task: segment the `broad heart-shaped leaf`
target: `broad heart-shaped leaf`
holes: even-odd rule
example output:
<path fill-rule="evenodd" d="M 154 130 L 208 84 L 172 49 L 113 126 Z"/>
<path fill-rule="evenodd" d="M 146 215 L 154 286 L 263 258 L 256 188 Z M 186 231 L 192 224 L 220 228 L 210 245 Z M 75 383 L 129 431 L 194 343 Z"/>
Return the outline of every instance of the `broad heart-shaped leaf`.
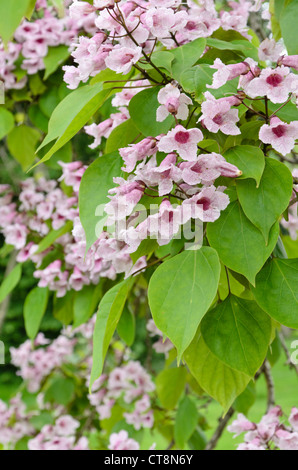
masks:
<path fill-rule="evenodd" d="M 11 39 L 15 31 L 19 25 L 22 19 L 26 14 L 31 3 L 31 0 L 9 0 L 9 2 L 1 1 L 0 4 L 0 36 L 2 40 L 6 43 L 10 39 Z"/>
<path fill-rule="evenodd" d="M 264 172 L 258 188 L 256 188 L 255 183 L 251 178 L 244 181 L 236 181 L 237 191 L 239 201 L 245 214 L 249 219 L 262 233 L 267 244 L 270 230 L 273 225 L 287 208 L 292 195 L 293 179 L 290 170 L 282 163 L 271 158 L 267 158 Z"/>
<path fill-rule="evenodd" d="M 31 127 L 27 126 L 24 124 L 14 128 L 8 135 L 7 138 L 7 145 L 9 150 L 11 154 L 20 164 L 24 172 L 28 169 L 33 162 L 35 158 L 35 152 L 37 144 L 40 138 L 40 133 L 35 129 Z"/>
<path fill-rule="evenodd" d="M 80 186 L 79 197 L 79 207 L 80 219 L 85 232 L 87 241 L 86 250 L 88 250 L 97 239 L 102 231 L 102 222 L 106 217 L 104 210 L 105 204 L 109 201 L 108 197 L 108 192 L 113 186 L 113 178 L 121 175 L 121 167 L 123 162 L 117 151 L 100 157 L 91 164 L 84 173 Z"/>
<path fill-rule="evenodd" d="M 39 330 L 40 324 L 47 308 L 48 298 L 49 293 L 48 288 L 42 288 L 36 287 L 30 291 L 25 300 L 24 307 L 24 316 L 25 326 L 26 332 L 29 338 L 33 340 L 36 336 Z"/>
<path fill-rule="evenodd" d="M 215 356 L 231 368 L 253 377 L 262 364 L 265 359 L 270 342 L 271 334 L 271 319 L 254 301 L 244 300 L 231 294 L 224 302 L 220 303 L 212 310 L 206 314 L 201 323 L 201 332 L 206 345 Z"/>
<path fill-rule="evenodd" d="M 47 80 L 48 77 L 57 70 L 60 65 L 64 63 L 69 56 L 70 54 L 69 47 L 62 45 L 58 46 L 49 48 L 49 50 L 47 56 L 43 59 L 44 61 L 45 69 L 44 80 Z"/>
<path fill-rule="evenodd" d="M 169 116 L 162 122 L 156 122 L 156 113 L 157 109 L 160 105 L 157 99 L 157 95 L 161 88 L 159 87 L 152 87 L 140 92 L 132 98 L 129 104 L 129 112 L 132 120 L 137 129 L 145 136 L 152 136 L 154 137 L 160 134 L 166 134 L 175 122 L 173 116 Z"/>
<path fill-rule="evenodd" d="M 239 168 L 242 172 L 242 175 L 236 181 L 240 180 L 250 178 L 254 179 L 259 186 L 265 166 L 265 157 L 263 151 L 257 147 L 246 145 L 238 145 L 240 146 L 233 147 L 229 149 L 224 153 L 224 157 L 229 163 L 233 164 Z"/>
<path fill-rule="evenodd" d="M 105 151 L 107 153 L 114 152 L 121 148 L 126 147 L 131 143 L 135 141 L 135 140 L 140 134 L 139 130 L 138 130 L 131 119 L 128 119 L 115 128 L 111 133 L 107 140 Z"/>
<path fill-rule="evenodd" d="M 177 404 L 179 399 L 185 388 L 187 377 L 187 371 L 185 367 L 176 367 L 168 369 L 161 371 L 156 379 L 156 389 L 158 397 L 160 400 L 163 407 L 167 409 L 173 409 Z"/>
<path fill-rule="evenodd" d="M 97 315 L 93 338 L 93 362 L 90 383 L 90 390 L 94 382 L 98 379 L 102 372 L 105 358 L 110 342 L 113 336 L 125 305 L 128 294 L 134 280 L 130 279 L 117 284 L 105 294 L 100 303 Z"/>
<path fill-rule="evenodd" d="M 181 73 L 180 82 L 184 90 L 189 93 L 195 93 L 195 97 L 199 97 L 202 92 L 206 90 L 206 85 L 212 83 L 212 76 L 214 71 L 209 65 L 201 64 L 203 65 L 198 65 L 194 67 L 189 68 L 185 70 Z"/>
<path fill-rule="evenodd" d="M 194 339 L 184 354 L 184 359 L 192 374 L 196 379 L 201 387 L 213 398 L 221 404 L 225 412 L 227 412 L 235 400 L 245 389 L 250 381 L 250 377 L 240 372 L 233 369 L 226 365 L 215 356 L 214 356 L 205 343 L 199 330 Z"/>
<path fill-rule="evenodd" d="M 173 116 L 169 116 L 162 122 L 156 122 L 156 113 L 157 109 L 160 105 L 157 99 L 157 95 L 161 89 L 160 87 L 153 87 L 142 91 L 136 95 L 130 100 L 129 107 L 129 113 L 132 120 L 137 129 L 146 137 L 150 136 L 155 137 L 160 134 L 166 134 L 175 123 Z"/>
<path fill-rule="evenodd" d="M 88 85 L 81 87 L 69 94 L 58 104 L 50 118 L 48 133 L 41 145 L 37 150 L 38 152 L 46 145 L 55 140 L 56 142 L 41 160 L 39 163 L 46 161 L 58 150 L 68 142 L 89 120 L 93 115 L 102 105 L 110 94 L 110 90 L 102 90 L 102 84 Z"/>
<path fill-rule="evenodd" d="M 283 39 L 289 55 L 297 55 L 298 53 L 297 23 L 298 8 L 297 1 L 285 1 L 283 9 L 280 16 L 280 23 L 282 35 Z"/>
<path fill-rule="evenodd" d="M 174 437 L 178 448 L 184 448 L 184 446 L 195 430 L 198 422 L 199 416 L 196 405 L 192 399 L 185 395 L 179 404 L 176 417 L 174 431 Z"/>
<path fill-rule="evenodd" d="M 252 289 L 256 300 L 259 305 L 263 309 L 274 319 L 280 323 L 291 328 L 298 328 L 298 259 L 280 259 L 274 258 L 265 265 L 256 278 L 256 287 Z"/>
<path fill-rule="evenodd" d="M 161 330 L 164 335 L 168 336 L 176 347 L 179 361 L 183 353 L 192 340 L 199 324 L 202 318 L 212 303 L 216 294 L 219 282 L 220 272 L 221 267 L 216 251 L 209 247 L 203 247 L 199 250 L 195 251 L 190 250 L 182 253 L 163 263 L 155 272 L 150 280 L 148 293 L 149 303 L 156 326 Z"/>
<path fill-rule="evenodd" d="M 279 225 L 277 222 L 271 229 L 269 240 L 267 246 L 262 234 L 249 220 L 245 215 L 238 201 L 230 203 L 227 209 L 223 212 L 218 220 L 212 223 L 208 223 L 207 230 L 207 235 L 210 245 L 217 251 L 222 262 L 229 268 L 243 275 L 254 285 L 256 275 L 260 270 L 272 252 L 277 242 L 279 234 Z"/>
<path fill-rule="evenodd" d="M 22 266 L 21 264 L 17 264 L 4 279 L 0 287 L 0 303 L 10 294 L 20 281 L 22 272 Z"/>
<path fill-rule="evenodd" d="M 171 54 L 175 57 L 171 67 L 172 71 L 172 77 L 176 80 L 180 82 L 180 80 L 182 73 L 193 65 L 199 60 L 205 49 L 206 45 L 206 39 L 202 38 L 199 38 L 195 40 L 186 44 L 175 49 L 171 50 Z"/>
<path fill-rule="evenodd" d="M 0 107 L 0 140 L 1 140 L 13 129 L 14 125 L 14 118 L 11 112 L 2 107 Z"/>

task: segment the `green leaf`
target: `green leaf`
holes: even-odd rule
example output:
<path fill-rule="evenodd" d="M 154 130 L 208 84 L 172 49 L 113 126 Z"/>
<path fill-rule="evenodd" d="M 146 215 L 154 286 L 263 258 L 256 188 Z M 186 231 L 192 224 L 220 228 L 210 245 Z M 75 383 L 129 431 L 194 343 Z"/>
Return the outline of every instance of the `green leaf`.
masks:
<path fill-rule="evenodd" d="M 201 64 L 203 65 L 198 65 L 194 67 L 184 70 L 181 74 L 180 82 L 184 90 L 189 93 L 195 93 L 195 96 L 198 97 L 206 90 L 206 86 L 207 84 L 211 85 L 212 81 L 212 76 L 214 71 L 211 69 L 209 65 Z"/>
<path fill-rule="evenodd" d="M 157 109 L 160 105 L 158 102 L 157 97 L 160 87 L 152 87 L 140 92 L 132 98 L 129 104 L 129 112 L 132 120 L 139 131 L 145 136 L 152 136 L 154 137 L 160 134 L 166 134 L 175 122 L 173 116 L 168 116 L 164 122 L 156 122 L 156 113 Z"/>
<path fill-rule="evenodd" d="M 252 290 L 258 304 L 264 310 L 274 319 L 280 323 L 291 328 L 298 328 L 298 259 L 280 259 L 274 258 L 268 262 L 256 278 L 256 287 Z"/>
<path fill-rule="evenodd" d="M 269 316 L 258 306 L 256 302 L 242 299 L 231 294 L 224 302 L 220 303 L 212 310 L 206 314 L 201 323 L 201 332 L 204 340 L 207 346 L 213 354 L 225 364 L 234 369 L 252 377 L 262 365 L 265 360 L 271 337 L 271 321 Z"/>
<path fill-rule="evenodd" d="M 55 72 L 61 64 L 63 64 L 67 59 L 70 55 L 69 48 L 68 46 L 61 45 L 59 46 L 49 48 L 49 50 L 47 56 L 43 58 L 44 62 L 45 68 L 44 80 L 47 80 L 49 76 Z"/>
<path fill-rule="evenodd" d="M 253 225 L 245 215 L 239 203 L 236 201 L 229 205 L 227 209 L 222 213 L 220 218 L 216 221 L 207 225 L 207 235 L 210 245 L 217 251 L 222 262 L 229 268 L 238 273 L 242 274 L 254 285 L 256 275 L 260 270 L 272 252 L 277 242 L 279 234 L 279 224 L 277 223 L 273 226 L 271 230 L 268 244 L 266 246 L 264 238 L 260 231 Z"/>
<path fill-rule="evenodd" d="M 102 295 L 102 285 L 98 284 L 97 286 L 92 285 L 88 286 L 84 286 L 83 289 L 75 293 L 74 299 L 73 310 L 73 318 L 74 316 L 73 328 L 76 328 L 85 323 L 90 319 L 95 312 L 98 306 L 99 301 Z"/>
<path fill-rule="evenodd" d="M 121 316 L 118 324 L 117 329 L 118 334 L 123 341 L 124 341 L 126 345 L 130 347 L 133 343 L 135 338 L 136 328 L 135 322 L 135 318 L 133 314 L 126 304 L 125 306 Z"/>
<path fill-rule="evenodd" d="M 263 151 L 257 147 L 246 145 L 241 145 L 228 149 L 224 154 L 225 159 L 230 163 L 238 167 L 242 171 L 242 175 L 236 180 L 251 178 L 255 180 L 258 186 L 261 180 L 265 166 L 265 157 Z"/>
<path fill-rule="evenodd" d="M 54 379 L 48 389 L 45 392 L 44 398 L 45 402 L 51 402 L 54 404 L 64 405 L 65 406 L 69 404 L 73 399 L 75 391 L 75 384 L 73 380 L 69 378 L 61 377 Z"/>
<path fill-rule="evenodd" d="M 183 367 L 167 369 L 160 372 L 156 378 L 156 389 L 158 397 L 163 407 L 169 410 L 175 408 L 178 402 L 180 397 L 184 390 L 186 384 L 187 376 L 187 370 Z"/>
<path fill-rule="evenodd" d="M 184 71 L 189 68 L 193 65 L 199 60 L 205 49 L 206 45 L 206 39 L 202 38 L 199 38 L 175 49 L 171 50 L 171 54 L 174 56 L 174 60 L 172 64 L 172 76 L 175 80 L 180 81 L 181 76 Z"/>
<path fill-rule="evenodd" d="M 151 278 L 149 285 L 148 295 L 150 308 L 156 325 L 173 343 L 176 347 L 178 352 L 178 361 L 180 360 L 183 353 L 190 343 L 194 336 L 200 322 L 212 303 L 216 294 L 219 282 L 220 272 L 220 263 L 216 252 L 211 248 L 207 247 L 203 247 L 197 251 L 189 250 L 184 252 L 163 263 L 155 272 Z"/>
<path fill-rule="evenodd" d="M 37 0 L 29 0 L 29 4 L 27 9 L 25 17 L 29 20 L 30 20 L 34 11 Z"/>
<path fill-rule="evenodd" d="M 68 291 L 65 296 L 60 298 L 56 298 L 54 302 L 53 316 L 58 320 L 64 325 L 66 325 L 66 326 L 71 324 L 73 320 L 73 309 L 74 295 L 74 291 Z"/>
<path fill-rule="evenodd" d="M 184 358 L 192 374 L 196 379 L 201 387 L 213 398 L 221 404 L 225 412 L 227 412 L 235 400 L 245 389 L 250 381 L 250 377 L 227 366 L 215 356 L 211 352 L 205 343 L 200 332 L 198 331 L 193 341 L 184 354 Z"/>
<path fill-rule="evenodd" d="M 140 134 L 138 130 L 131 119 L 128 119 L 115 128 L 111 133 L 107 141 L 106 145 L 105 152 L 108 153 L 114 152 L 121 148 L 126 147 L 131 143 L 134 142 L 138 135 Z"/>
<path fill-rule="evenodd" d="M 228 50 L 241 52 L 244 56 L 253 58 L 258 61 L 258 57 L 257 48 L 251 43 L 246 40 L 240 41 L 242 40 L 235 40 L 230 42 L 214 38 L 207 38 L 207 45 L 216 49 L 223 50 Z"/>
<path fill-rule="evenodd" d="M 117 152 L 115 152 L 100 157 L 91 164 L 84 173 L 80 186 L 79 197 L 79 204 L 80 220 L 85 231 L 87 243 L 86 250 L 88 250 L 98 238 L 103 228 L 103 224 L 106 219 L 106 215 L 103 209 L 105 204 L 109 201 L 108 197 L 108 192 L 113 186 L 113 178 L 120 175 L 123 162 Z"/>
<path fill-rule="evenodd" d="M 255 183 L 251 178 L 244 181 L 236 181 L 237 191 L 239 201 L 245 214 L 249 219 L 262 233 L 267 244 L 270 230 L 275 222 L 279 219 L 280 215 L 285 211 L 288 206 L 292 195 L 293 179 L 290 170 L 282 163 L 270 158 L 267 158 L 264 172 L 258 188 L 256 188 Z"/>
<path fill-rule="evenodd" d="M 7 137 L 7 144 L 9 151 L 14 158 L 19 162 L 22 167 L 23 171 L 27 170 L 33 162 L 36 156 L 35 154 L 36 146 L 40 138 L 40 133 L 36 129 L 26 126 L 24 124 L 14 128 Z"/>
<path fill-rule="evenodd" d="M 298 48 L 297 25 L 297 18 L 298 10 L 296 1 L 291 2 L 285 5 L 285 6 L 281 13 L 280 18 L 280 24 L 282 36 L 289 55 L 298 55 Z"/>
<path fill-rule="evenodd" d="M 2 140 L 5 136 L 11 132 L 14 126 L 14 119 L 13 114 L 4 108 L 0 106 L 0 140 Z"/>
<path fill-rule="evenodd" d="M 48 134 L 37 151 L 38 152 L 46 145 L 56 139 L 56 142 L 41 160 L 39 163 L 46 161 L 58 150 L 62 147 L 73 137 L 77 134 L 82 127 L 86 124 L 96 111 L 100 108 L 107 98 L 110 93 L 110 90 L 102 90 L 102 84 L 97 84 L 92 86 L 88 85 L 79 88 L 65 97 L 58 105 L 55 109 L 50 119 Z"/>
<path fill-rule="evenodd" d="M 6 43 L 11 39 L 15 31 L 19 25 L 22 19 L 27 13 L 31 3 L 31 0 L 9 0 L 9 2 L 0 1 L 0 36 L 2 40 Z"/>
<path fill-rule="evenodd" d="M 131 279 L 122 282 L 116 285 L 105 294 L 99 306 L 94 332 L 93 341 L 93 363 L 90 381 L 90 389 L 97 378 L 98 379 L 102 372 L 105 358 L 111 340 L 113 336 L 125 305 L 126 300 L 133 281 Z"/>
<path fill-rule="evenodd" d="M 0 287 L 0 303 L 2 303 L 7 296 L 12 292 L 19 282 L 21 278 L 22 270 L 22 266 L 21 264 L 17 264 L 4 279 Z"/>
<path fill-rule="evenodd" d="M 43 288 L 35 287 L 27 296 L 25 300 L 24 307 L 24 316 L 25 326 L 26 332 L 29 338 L 33 340 L 36 336 L 39 330 L 40 325 L 43 317 L 46 311 L 48 301 L 49 293 L 48 288 Z"/>
<path fill-rule="evenodd" d="M 239 413 L 243 413 L 241 414 L 247 415 L 250 409 L 254 404 L 256 400 L 256 391 L 255 386 L 253 382 L 250 382 L 246 388 L 242 393 L 242 394 L 238 396 L 233 405 L 233 408 Z"/>
<path fill-rule="evenodd" d="M 50 231 L 42 240 L 39 244 L 35 254 L 37 254 L 41 253 L 51 246 L 56 240 L 65 234 L 71 231 L 73 225 L 73 221 L 68 221 L 67 223 L 60 228 L 59 229 Z"/>
<path fill-rule="evenodd" d="M 199 415 L 196 406 L 192 400 L 186 395 L 181 401 L 178 408 L 175 423 L 174 432 L 174 436 L 176 444 L 179 449 L 183 449 L 186 443 L 192 435 L 196 428 L 198 423 Z"/>

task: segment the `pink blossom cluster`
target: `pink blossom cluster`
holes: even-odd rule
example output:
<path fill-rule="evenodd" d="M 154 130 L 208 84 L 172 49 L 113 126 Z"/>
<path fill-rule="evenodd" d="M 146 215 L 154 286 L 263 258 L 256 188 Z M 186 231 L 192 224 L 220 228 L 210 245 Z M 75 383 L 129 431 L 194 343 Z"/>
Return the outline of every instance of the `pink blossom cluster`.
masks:
<path fill-rule="evenodd" d="M 148 237 L 156 239 L 161 246 L 169 243 L 171 239 L 179 233 L 180 227 L 192 219 L 198 219 L 203 222 L 212 222 L 218 219 L 221 211 L 225 209 L 229 202 L 229 198 L 224 192 L 225 187 L 217 187 L 213 185 L 218 176 L 235 177 L 242 175 L 239 169 L 226 161 L 222 155 L 215 153 L 202 154 L 198 155 L 198 143 L 204 138 L 201 130 L 197 128 L 187 129 L 180 124 L 166 134 L 154 138 L 148 137 L 136 144 L 119 150 L 125 164 L 123 170 L 130 173 L 127 179 L 114 177 L 114 181 L 118 186 L 110 190 L 110 201 L 105 207 L 105 211 L 108 215 L 107 226 L 115 224 L 117 228 L 117 238 L 128 245 L 131 253 L 135 252 L 142 240 Z M 147 196 L 164 198 L 155 213 L 147 216 L 142 204 L 142 197 Z M 164 153 L 164 157 L 160 164 L 157 160 L 157 151 Z M 175 198 L 179 198 L 180 204 L 175 203 Z M 174 199 L 175 205 L 170 200 Z"/>
<path fill-rule="evenodd" d="M 298 408 L 293 408 L 288 419 L 289 425 L 286 424 L 286 419 L 280 407 L 273 408 L 261 419 L 260 423 L 256 424 L 248 420 L 243 414 L 239 414 L 236 420 L 227 428 L 229 432 L 234 433 L 236 437 L 245 432 L 244 443 L 238 446 L 238 450 L 246 451 L 265 450 L 274 450 L 291 451 L 298 450 Z"/>
<path fill-rule="evenodd" d="M 88 33 L 94 33 L 95 29 L 95 15 L 91 11 L 89 15 L 74 19 L 70 18 L 68 8 L 65 8 L 65 17 L 58 17 L 57 11 L 46 1 L 37 3 L 36 8 L 41 11 L 43 16 L 39 15 L 33 17 L 30 21 L 24 20 L 15 32 L 13 41 L 9 42 L 7 48 L 0 41 L 0 79 L 4 82 L 6 90 L 13 89 L 20 89 L 24 87 L 27 81 L 27 76 L 23 76 L 19 79 L 15 73 L 18 66 L 17 60 L 21 58 L 21 68 L 29 75 L 35 74 L 40 70 L 45 70 L 44 58 L 48 55 L 49 48 L 62 45 L 71 46 L 80 31 L 82 30 Z M 65 6 L 69 5 L 70 1 L 66 0 Z"/>
<path fill-rule="evenodd" d="M 10 401 L 8 406 L 4 401 L 0 400 L 0 442 L 4 447 L 6 449 L 10 449 L 20 440 L 24 437 L 32 435 L 34 433 L 34 429 L 30 423 L 30 418 L 35 414 L 32 412 L 28 412 L 24 403 L 21 398 L 20 394 L 16 394 Z"/>
<path fill-rule="evenodd" d="M 81 179 L 86 168 L 80 161 L 68 164 L 61 163 L 63 170 L 60 180 L 73 189 L 73 193 L 70 198 L 58 187 L 55 181 L 42 178 L 37 181 L 31 178 L 23 182 L 20 194 L 16 203 L 14 194 L 8 185 L 0 185 L 0 231 L 4 234 L 6 244 L 14 247 L 18 251 L 17 261 L 21 263 L 31 260 L 35 265 L 34 277 L 39 280 L 38 287 L 46 287 L 57 293 L 57 297 L 63 297 L 68 290 L 81 290 L 84 285 L 97 284 L 101 277 L 106 277 L 114 280 L 119 273 L 124 273 L 128 276 L 147 265 L 144 256 L 134 265 L 131 259 L 127 245 L 122 241 L 117 240 L 106 232 L 102 232 L 96 242 L 86 254 L 86 240 L 84 231 L 78 216 L 78 195 Z M 73 233 L 66 233 L 58 238 L 51 246 L 40 253 L 36 253 L 38 249 L 38 245 L 50 231 L 60 229 L 69 221 L 74 224 Z"/>
<path fill-rule="evenodd" d="M 43 381 L 51 372 L 62 365 L 72 355 L 76 341 L 62 334 L 58 338 L 51 342 L 41 333 L 39 333 L 33 344 L 30 340 L 25 341 L 19 348 L 11 348 L 10 351 L 12 364 L 20 370 L 16 373 L 26 382 L 28 390 L 32 393 L 37 392 L 40 388 Z"/>
<path fill-rule="evenodd" d="M 88 439 L 84 436 L 77 439 L 77 431 L 80 426 L 79 422 L 69 415 L 63 415 L 57 419 L 54 425 L 46 425 L 42 428 L 40 433 L 28 442 L 28 449 L 32 451 L 61 451 L 76 450 L 82 451 L 89 450 L 88 444 Z"/>
<path fill-rule="evenodd" d="M 124 430 L 122 430 L 118 433 L 111 433 L 108 448 L 111 450 L 139 450 L 140 446 L 138 442 L 131 438 L 129 438 L 128 432 Z"/>
<path fill-rule="evenodd" d="M 76 19 L 92 12 L 96 12 L 95 24 L 97 28 L 96 34 L 91 38 L 81 36 L 75 50 L 72 55 L 77 66 L 65 66 L 65 80 L 70 89 L 75 89 L 80 82 L 86 82 L 91 77 L 108 68 L 116 72 L 125 74 L 129 73 L 133 66 L 152 51 L 152 47 L 157 41 L 169 50 L 199 38 L 208 37 L 215 31 L 221 27 L 226 30 L 233 29 L 245 34 L 247 30 L 247 23 L 250 11 L 258 11 L 261 2 L 241 1 L 239 5 L 237 2 L 229 2 L 230 10 L 218 14 L 213 0 L 202 0 L 198 3 L 191 0 L 184 2 L 177 0 L 147 0 L 133 1 L 94 0 L 92 5 L 82 1 L 75 1 L 70 8 L 70 16 Z"/>
<path fill-rule="evenodd" d="M 104 374 L 94 383 L 89 399 L 91 405 L 95 407 L 99 415 L 100 419 L 108 419 L 111 415 L 112 408 L 118 400 L 122 400 L 125 407 L 129 405 L 133 404 L 133 410 L 130 409 L 123 415 L 127 423 L 133 425 L 136 430 L 143 428 L 151 428 L 154 422 L 153 413 L 149 394 L 154 391 L 155 386 L 148 374 L 139 362 L 135 361 L 131 361 L 121 366 L 116 368 L 108 375 Z"/>

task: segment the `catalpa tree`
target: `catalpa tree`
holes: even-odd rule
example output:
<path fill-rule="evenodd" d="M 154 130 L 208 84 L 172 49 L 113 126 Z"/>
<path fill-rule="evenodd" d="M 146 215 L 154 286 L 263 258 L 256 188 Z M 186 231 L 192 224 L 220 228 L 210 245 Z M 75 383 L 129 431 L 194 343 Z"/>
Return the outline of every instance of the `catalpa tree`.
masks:
<path fill-rule="evenodd" d="M 276 401 L 272 369 L 283 352 L 293 374 L 298 373 L 298 342 L 293 339 L 298 325 L 298 169 L 294 167 L 298 161 L 298 41 L 295 29 L 298 7 L 296 0 L 249 0 L 229 1 L 197 0 L 165 0 L 23 1 L 24 10 L 14 11 L 13 0 L 10 7 L 0 5 L 0 76 L 4 84 L 6 103 L 0 110 L 0 129 L 6 161 L 13 157 L 30 176 L 1 182 L 0 227 L 4 242 L 1 255 L 9 258 L 6 276 L 0 288 L 0 300 L 5 303 L 30 264 L 33 288 L 27 296 L 23 307 L 27 342 L 11 349 L 11 359 L 29 393 L 37 397 L 36 411 L 25 413 L 21 396 L 0 404 L 0 441 L 5 448 L 17 448 L 20 444 L 32 450 L 83 450 L 92 449 L 135 450 L 152 446 L 165 449 L 215 449 L 226 426 L 237 436 L 245 432 L 239 450 L 298 450 L 298 411 L 294 403 L 284 412 Z M 263 378 L 268 391 L 259 422 L 246 417 L 255 400 L 255 382 Z M 65 327 L 57 338 L 49 340 L 42 334 L 45 316 L 50 311 Z M 216 401 L 221 405 L 219 426 L 209 433 L 205 413 Z M 144 429 L 151 429 L 150 439 L 144 440 Z"/>

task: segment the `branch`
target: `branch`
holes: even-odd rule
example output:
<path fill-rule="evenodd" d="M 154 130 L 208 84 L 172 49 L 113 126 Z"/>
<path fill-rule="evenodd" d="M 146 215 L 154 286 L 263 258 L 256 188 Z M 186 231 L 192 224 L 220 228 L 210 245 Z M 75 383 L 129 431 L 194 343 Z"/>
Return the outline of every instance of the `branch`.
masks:
<path fill-rule="evenodd" d="M 227 413 L 224 418 L 220 418 L 218 427 L 217 428 L 212 437 L 208 443 L 205 449 L 207 451 L 214 450 L 228 423 L 230 419 L 231 419 L 235 412 L 235 410 L 231 407 Z"/>
<path fill-rule="evenodd" d="M 271 367 L 268 360 L 265 360 L 264 365 L 263 363 L 262 369 L 265 379 L 266 383 L 268 396 L 267 403 L 267 414 L 275 405 L 275 392 L 273 378 L 271 372 Z"/>

